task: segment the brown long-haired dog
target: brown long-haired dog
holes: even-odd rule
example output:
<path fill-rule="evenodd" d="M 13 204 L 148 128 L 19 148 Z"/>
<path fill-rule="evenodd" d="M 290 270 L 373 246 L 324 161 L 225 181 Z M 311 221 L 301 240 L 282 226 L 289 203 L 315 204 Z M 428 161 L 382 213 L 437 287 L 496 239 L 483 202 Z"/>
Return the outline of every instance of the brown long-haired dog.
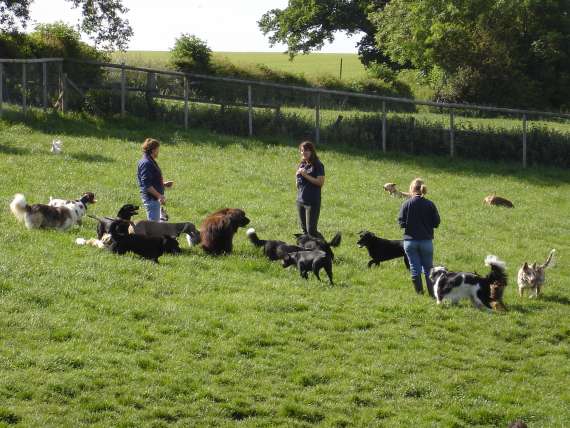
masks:
<path fill-rule="evenodd" d="M 239 227 L 245 227 L 250 221 L 243 210 L 234 208 L 223 208 L 207 216 L 200 226 L 200 242 L 205 252 L 216 255 L 227 253 L 231 253 L 233 246 L 233 237 Z"/>
<path fill-rule="evenodd" d="M 509 208 L 514 208 L 514 206 L 512 202 L 505 198 L 498 196 L 496 196 L 496 192 L 492 193 L 494 194 L 489 195 L 484 198 L 483 203 L 490 206 L 501 206 Z"/>

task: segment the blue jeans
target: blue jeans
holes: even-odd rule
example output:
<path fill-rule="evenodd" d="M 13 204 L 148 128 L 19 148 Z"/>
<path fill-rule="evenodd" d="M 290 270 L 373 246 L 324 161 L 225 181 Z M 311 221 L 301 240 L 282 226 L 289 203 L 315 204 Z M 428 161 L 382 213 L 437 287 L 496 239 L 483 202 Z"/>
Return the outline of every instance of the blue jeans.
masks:
<path fill-rule="evenodd" d="M 144 198 L 143 200 L 143 204 L 147 213 L 147 219 L 153 221 L 160 221 L 160 203 L 157 199 Z"/>
<path fill-rule="evenodd" d="M 433 266 L 433 240 L 404 240 L 404 250 L 408 258 L 410 265 L 410 270 L 412 277 L 420 276 L 423 269 L 424 274 L 429 275 L 430 270 Z"/>

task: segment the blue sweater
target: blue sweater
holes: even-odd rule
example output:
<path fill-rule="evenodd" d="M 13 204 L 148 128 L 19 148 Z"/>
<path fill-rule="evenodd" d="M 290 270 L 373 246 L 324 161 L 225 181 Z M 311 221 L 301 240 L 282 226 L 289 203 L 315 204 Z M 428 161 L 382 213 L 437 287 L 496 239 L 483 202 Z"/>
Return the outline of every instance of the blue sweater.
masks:
<path fill-rule="evenodd" d="M 137 167 L 137 179 L 141 194 L 142 197 L 146 199 L 157 199 L 148 192 L 147 189 L 151 186 L 162 195 L 164 194 L 164 187 L 161 170 L 156 162 L 149 156 L 145 154 L 139 161 Z"/>
<path fill-rule="evenodd" d="M 433 239 L 434 235 L 433 229 L 438 227 L 440 223 L 440 219 L 439 214 L 435 205 L 432 201 L 419 196 L 413 196 L 402 204 L 399 214 L 398 219 L 400 226 L 405 229 L 403 239 L 406 240 L 429 240 Z"/>

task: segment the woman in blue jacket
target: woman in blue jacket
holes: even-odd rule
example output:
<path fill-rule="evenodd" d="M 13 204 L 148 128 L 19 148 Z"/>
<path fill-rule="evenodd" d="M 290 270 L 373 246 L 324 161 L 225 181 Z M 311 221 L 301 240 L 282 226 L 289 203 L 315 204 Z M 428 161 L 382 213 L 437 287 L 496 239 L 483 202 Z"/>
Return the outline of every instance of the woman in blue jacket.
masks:
<path fill-rule="evenodd" d="M 314 145 L 310 142 L 304 141 L 299 146 L 301 161 L 296 172 L 297 198 L 297 209 L 301 228 L 304 234 L 322 238 L 317 228 L 321 204 L 321 190 L 324 184 L 325 178 L 325 173 L 324 166 L 318 157 Z"/>
<path fill-rule="evenodd" d="M 143 157 L 139 160 L 137 170 L 137 179 L 140 190 L 142 201 L 146 211 L 148 220 L 156 221 L 160 221 L 161 217 L 161 206 L 165 205 L 166 201 L 164 194 L 165 188 L 169 188 L 173 186 L 173 181 L 164 181 L 161 170 L 156 161 L 159 153 L 160 142 L 152 138 L 147 138 L 142 145 Z"/>
<path fill-rule="evenodd" d="M 416 291 L 419 295 L 423 293 L 423 288 L 421 274 L 423 269 L 426 282 L 426 286 L 429 294 L 433 297 L 433 285 L 429 278 L 429 274 L 430 270 L 433 266 L 433 248 L 434 228 L 438 227 L 440 223 L 440 219 L 438 211 L 434 203 L 426 198 L 427 188 L 422 179 L 416 178 L 411 182 L 409 190 L 410 198 L 403 203 L 400 209 L 398 220 L 401 228 L 404 228 L 404 249 L 409 261 L 413 284 Z"/>

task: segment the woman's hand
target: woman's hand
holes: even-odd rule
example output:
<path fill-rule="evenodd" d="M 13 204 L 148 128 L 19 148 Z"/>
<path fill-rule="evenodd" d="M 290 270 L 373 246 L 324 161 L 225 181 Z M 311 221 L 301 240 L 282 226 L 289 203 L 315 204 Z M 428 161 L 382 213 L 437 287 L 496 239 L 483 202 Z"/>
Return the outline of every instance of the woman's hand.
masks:
<path fill-rule="evenodd" d="M 296 173 L 297 176 L 301 176 L 306 177 L 307 174 L 303 167 L 299 167 Z"/>
<path fill-rule="evenodd" d="M 161 205 L 165 205 L 166 201 L 166 199 L 164 195 L 160 195 L 158 199 L 158 200 Z"/>

